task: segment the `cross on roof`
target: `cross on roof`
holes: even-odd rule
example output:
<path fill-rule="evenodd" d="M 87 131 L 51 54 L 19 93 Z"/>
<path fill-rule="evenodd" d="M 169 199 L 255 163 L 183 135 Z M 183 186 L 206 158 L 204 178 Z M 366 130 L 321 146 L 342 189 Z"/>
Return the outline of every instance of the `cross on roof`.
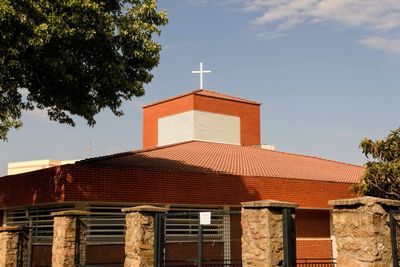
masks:
<path fill-rule="evenodd" d="M 203 64 L 204 63 L 200 62 L 200 70 L 198 71 L 192 71 L 193 74 L 200 74 L 200 89 L 203 89 L 203 74 L 206 73 L 211 73 L 211 70 L 203 70 Z"/>

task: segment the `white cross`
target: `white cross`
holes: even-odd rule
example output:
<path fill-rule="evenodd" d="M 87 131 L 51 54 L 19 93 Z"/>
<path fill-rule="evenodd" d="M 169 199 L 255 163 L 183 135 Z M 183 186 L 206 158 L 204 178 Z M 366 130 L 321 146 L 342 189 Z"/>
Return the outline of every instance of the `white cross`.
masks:
<path fill-rule="evenodd" d="M 204 63 L 200 62 L 200 70 L 198 71 L 192 71 L 193 74 L 200 74 L 200 89 L 203 89 L 203 74 L 206 73 L 211 73 L 211 70 L 203 70 L 203 64 Z"/>

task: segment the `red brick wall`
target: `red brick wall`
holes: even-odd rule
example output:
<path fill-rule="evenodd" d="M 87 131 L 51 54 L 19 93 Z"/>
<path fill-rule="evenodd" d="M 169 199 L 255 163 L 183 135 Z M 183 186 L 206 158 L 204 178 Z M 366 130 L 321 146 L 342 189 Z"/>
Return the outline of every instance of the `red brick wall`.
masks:
<path fill-rule="evenodd" d="M 126 202 L 154 204 L 170 203 L 191 205 L 195 204 L 210 205 L 240 205 L 240 202 L 264 199 L 274 199 L 299 203 L 300 207 L 323 208 L 328 208 L 328 200 L 351 197 L 350 188 L 351 184 L 293 179 L 258 177 L 250 177 L 216 174 L 186 173 L 162 172 L 126 169 L 97 168 L 74 165 L 67 165 L 63 166 L 28 173 L 3 177 L 0 181 L 0 207 L 10 207 L 70 201 L 109 202 Z M 311 235 L 326 236 L 329 228 L 327 227 L 328 217 L 326 210 L 316 214 L 306 214 L 310 211 L 300 210 L 297 215 L 299 236 L 310 237 Z M 298 243 L 298 257 L 329 257 L 331 249 L 330 241 L 324 240 L 313 241 L 301 239 Z M 45 246 L 37 246 L 33 252 L 43 258 L 50 259 L 49 252 Z M 307 216 L 314 217 L 312 228 L 306 225 L 310 225 Z M 114 247 L 116 255 L 122 251 L 120 247 Z M 98 248 L 89 253 L 96 253 L 104 248 Z M 104 250 L 109 251 L 105 246 Z M 99 254 L 104 255 L 104 251 Z"/>
<path fill-rule="evenodd" d="M 101 264 L 119 264 L 121 267 L 125 258 L 124 245 L 113 245 L 89 245 L 87 248 L 86 260 L 86 264 L 94 264 L 92 265 Z M 38 267 L 51 266 L 51 260 L 52 256 L 51 252 L 52 248 L 50 245 L 34 245 L 33 248 L 33 252 L 32 259 L 33 267 Z"/>
<path fill-rule="evenodd" d="M 242 252 L 241 247 L 241 240 L 242 234 L 241 219 L 240 215 L 233 215 L 235 216 L 231 216 L 230 225 L 230 231 L 231 237 L 230 235 L 231 241 L 231 257 L 233 260 L 242 258 L 241 255 Z"/>
<path fill-rule="evenodd" d="M 197 110 L 215 113 L 240 117 L 240 127 L 241 145 L 256 145 L 261 144 L 260 135 L 260 106 L 255 104 L 244 103 L 240 102 L 225 100 L 203 96 L 198 95 L 194 95 L 194 109 Z"/>
<path fill-rule="evenodd" d="M 332 242 L 330 238 L 331 235 L 330 230 L 330 214 L 329 210 L 307 210 L 298 209 L 296 212 L 296 228 L 297 244 L 296 250 L 297 254 L 297 258 L 332 258 Z"/>
<path fill-rule="evenodd" d="M 51 266 L 52 254 L 51 254 L 52 249 L 51 245 L 34 245 L 32 251 L 32 263 L 33 267 L 46 267 Z"/>
<path fill-rule="evenodd" d="M 155 105 L 149 106 L 143 108 L 143 148 L 149 148 L 157 146 L 158 138 L 158 119 L 162 117 L 168 116 L 174 114 L 181 113 L 186 111 L 193 110 L 193 95 L 188 95 L 183 97 L 160 103 Z"/>
<path fill-rule="evenodd" d="M 124 245 L 120 245 L 114 244 L 116 245 L 89 245 L 87 248 L 87 255 L 86 253 L 87 259 L 86 264 L 94 264 L 92 265 L 101 264 L 119 264 L 123 263 L 125 258 Z"/>
<path fill-rule="evenodd" d="M 143 148 L 157 147 L 158 135 L 158 119 L 167 116 L 180 113 L 191 110 L 196 110 L 215 113 L 240 117 L 241 130 L 240 131 L 242 145 L 255 145 L 260 144 L 260 109 L 259 105 L 215 98 L 196 95 L 189 95 L 182 97 L 143 108 Z"/>
<path fill-rule="evenodd" d="M 67 176 L 65 167 L 55 167 L 21 174 L 2 177 L 0 180 L 0 206 L 9 208 L 17 206 L 33 205 L 41 203 L 55 203 L 62 202 L 64 199 L 65 184 L 67 180 Z"/>
<path fill-rule="evenodd" d="M 197 242 L 178 242 L 174 243 L 167 243 L 166 248 L 166 260 L 169 261 L 193 262 L 197 257 L 197 246 L 198 246 Z M 205 241 L 203 244 L 203 260 L 223 260 L 224 250 L 223 251 L 224 246 L 222 242 L 211 242 Z"/>
<path fill-rule="evenodd" d="M 296 236 L 300 238 L 328 238 L 331 236 L 330 231 L 330 212 L 327 210 L 303 210 L 299 209 L 301 210 L 296 210 Z"/>
<path fill-rule="evenodd" d="M 297 258 L 332 258 L 332 242 L 330 239 L 308 240 L 302 239 L 298 239 L 296 243 L 296 252 Z"/>
<path fill-rule="evenodd" d="M 351 197 L 350 184 L 296 179 L 239 176 L 218 174 L 182 173 L 125 169 L 119 169 L 87 167 L 76 165 L 65 165 L 61 167 L 42 170 L 24 174 L 3 177 L 0 181 L 0 207 L 11 207 L 47 203 L 57 203 L 66 201 L 129 202 L 155 204 L 170 203 L 176 204 L 229 205 L 240 205 L 240 202 L 267 199 L 273 199 L 298 203 L 300 207 L 323 208 L 329 208 L 328 204 L 329 200 Z"/>

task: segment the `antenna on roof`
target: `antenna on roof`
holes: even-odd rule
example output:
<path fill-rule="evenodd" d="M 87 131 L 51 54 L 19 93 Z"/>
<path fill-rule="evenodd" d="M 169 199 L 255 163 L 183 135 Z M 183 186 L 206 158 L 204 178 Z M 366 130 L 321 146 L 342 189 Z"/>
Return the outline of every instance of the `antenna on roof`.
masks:
<path fill-rule="evenodd" d="M 203 74 L 206 73 L 211 73 L 211 70 L 203 70 L 203 64 L 204 63 L 200 62 L 200 70 L 198 71 L 192 71 L 193 74 L 200 74 L 200 89 L 203 89 Z"/>
<path fill-rule="evenodd" d="M 86 152 L 90 154 L 92 151 L 92 143 L 90 139 L 89 142 L 88 146 L 85 146 L 84 149 Z"/>

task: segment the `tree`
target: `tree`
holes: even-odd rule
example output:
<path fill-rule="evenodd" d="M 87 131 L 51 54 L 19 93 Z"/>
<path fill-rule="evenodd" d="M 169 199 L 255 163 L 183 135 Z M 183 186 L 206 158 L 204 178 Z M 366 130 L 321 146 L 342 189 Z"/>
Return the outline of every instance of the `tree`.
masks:
<path fill-rule="evenodd" d="M 373 141 L 366 138 L 361 141 L 360 147 L 367 158 L 371 157 L 373 159 L 366 163 L 366 171 L 359 185 L 355 187 L 355 191 L 361 195 L 372 196 L 400 200 L 400 128 L 399 128 L 390 132 L 386 139 Z"/>
<path fill-rule="evenodd" d="M 149 83 L 153 77 L 150 72 L 159 62 L 160 45 L 152 40 L 153 34 L 160 34 L 160 26 L 167 24 L 166 11 L 157 11 L 156 0 L 0 0 L 0 140 L 7 140 L 9 130 L 22 126 L 21 111 L 35 108 L 47 110 L 49 118 L 60 123 L 75 125 L 72 115 L 77 115 L 84 118 L 91 127 L 95 124 L 94 116 L 103 109 L 108 108 L 117 116 L 123 115 L 120 107 L 123 101 L 144 94 L 144 84 Z"/>

